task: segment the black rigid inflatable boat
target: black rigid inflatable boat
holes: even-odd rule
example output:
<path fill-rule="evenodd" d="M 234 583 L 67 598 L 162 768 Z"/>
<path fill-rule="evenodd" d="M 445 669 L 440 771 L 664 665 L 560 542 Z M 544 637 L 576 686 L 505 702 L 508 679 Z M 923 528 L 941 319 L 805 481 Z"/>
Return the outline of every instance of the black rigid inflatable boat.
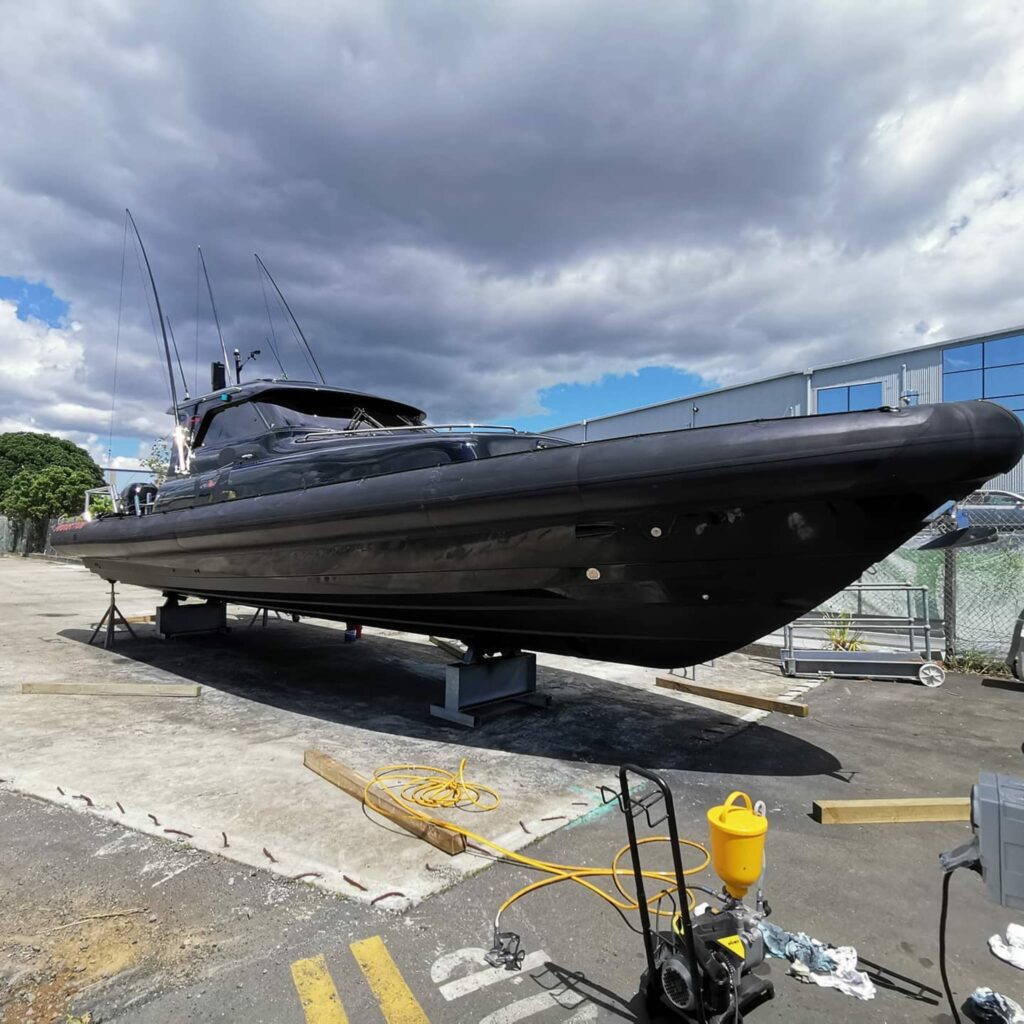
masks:
<path fill-rule="evenodd" d="M 1024 429 L 1016 416 L 996 404 L 973 402 L 759 421 L 578 443 L 509 429 L 426 425 L 425 413 L 399 402 L 338 389 L 284 381 L 260 381 L 226 388 L 179 407 L 180 437 L 175 468 L 151 504 L 56 529 L 54 546 L 108 580 L 307 615 L 462 639 L 482 651 L 533 650 L 671 668 L 704 661 L 755 640 L 819 604 L 918 531 L 927 514 L 1014 466 L 1024 450 Z"/>

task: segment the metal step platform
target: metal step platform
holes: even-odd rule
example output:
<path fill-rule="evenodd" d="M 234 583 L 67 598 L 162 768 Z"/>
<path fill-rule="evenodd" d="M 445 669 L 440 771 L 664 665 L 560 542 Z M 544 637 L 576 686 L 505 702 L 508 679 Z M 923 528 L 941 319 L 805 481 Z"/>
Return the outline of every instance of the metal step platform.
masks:
<path fill-rule="evenodd" d="M 831 676 L 841 678 L 859 678 L 885 680 L 911 680 L 929 687 L 941 686 L 945 679 L 945 671 L 940 663 L 923 659 L 921 653 L 890 651 L 857 651 L 783 648 L 779 655 L 783 674 L 789 677 L 808 677 Z"/>

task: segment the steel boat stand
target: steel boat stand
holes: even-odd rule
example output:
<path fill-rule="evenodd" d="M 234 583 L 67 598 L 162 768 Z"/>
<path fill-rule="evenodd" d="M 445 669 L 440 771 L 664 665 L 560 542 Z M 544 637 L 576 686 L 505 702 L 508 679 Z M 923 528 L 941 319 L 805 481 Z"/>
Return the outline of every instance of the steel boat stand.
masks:
<path fill-rule="evenodd" d="M 108 608 L 90 636 L 89 643 L 91 645 L 101 630 L 105 627 L 104 648 L 109 649 L 113 648 L 116 624 L 120 622 L 128 631 L 134 640 L 136 636 L 131 626 L 120 611 L 116 604 L 115 586 L 116 581 L 110 580 L 110 599 Z"/>
<path fill-rule="evenodd" d="M 157 608 L 155 622 L 157 634 L 163 639 L 186 634 L 217 632 L 228 633 L 226 617 L 226 602 L 215 599 L 207 599 L 201 604 L 181 604 L 179 595 L 174 593 L 165 593 L 165 603 Z"/>
<path fill-rule="evenodd" d="M 515 650 L 490 656 L 485 651 L 471 645 L 461 661 L 446 665 L 445 700 L 443 705 L 430 705 L 430 715 L 453 723 L 473 728 L 486 718 L 527 705 L 538 707 L 550 707 L 551 697 L 537 692 L 536 655 Z"/>

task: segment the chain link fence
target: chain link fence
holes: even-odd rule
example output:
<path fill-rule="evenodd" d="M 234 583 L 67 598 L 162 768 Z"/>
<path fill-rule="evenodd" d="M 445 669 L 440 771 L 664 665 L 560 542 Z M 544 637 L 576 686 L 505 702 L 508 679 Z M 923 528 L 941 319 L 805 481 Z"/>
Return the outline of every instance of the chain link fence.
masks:
<path fill-rule="evenodd" d="M 871 568 L 857 581 L 860 586 L 838 593 L 817 611 L 846 619 L 855 624 L 873 616 L 906 617 L 930 625 L 934 649 L 946 652 L 946 660 L 988 671 L 999 665 L 1008 653 L 1018 617 L 1024 608 L 1024 505 L 1001 497 L 1001 504 L 975 499 L 948 508 L 908 543 Z M 971 544 L 923 551 L 924 544 L 968 527 Z"/>
<path fill-rule="evenodd" d="M 979 492 L 941 515 L 933 522 L 930 532 L 934 535 L 967 528 L 970 545 L 951 547 L 935 553 L 942 556 L 942 612 L 949 637 L 949 650 L 961 659 L 979 655 L 1001 660 L 1007 654 L 1017 619 L 1024 607 L 1024 502 L 1004 492 Z"/>

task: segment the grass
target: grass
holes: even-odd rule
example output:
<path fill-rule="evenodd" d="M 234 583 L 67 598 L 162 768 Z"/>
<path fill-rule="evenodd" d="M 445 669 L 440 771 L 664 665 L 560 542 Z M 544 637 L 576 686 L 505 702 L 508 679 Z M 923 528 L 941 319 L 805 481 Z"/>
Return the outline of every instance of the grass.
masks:
<path fill-rule="evenodd" d="M 945 667 L 949 670 L 962 673 L 987 676 L 1010 677 L 1011 673 L 1004 661 L 997 657 L 982 651 L 969 648 L 956 653 L 949 653 L 944 660 Z"/>
<path fill-rule="evenodd" d="M 863 649 L 862 634 L 852 628 L 852 617 L 849 613 L 843 612 L 835 613 L 827 612 L 825 616 L 829 623 L 825 630 L 830 649 L 838 651 L 857 651 Z"/>

